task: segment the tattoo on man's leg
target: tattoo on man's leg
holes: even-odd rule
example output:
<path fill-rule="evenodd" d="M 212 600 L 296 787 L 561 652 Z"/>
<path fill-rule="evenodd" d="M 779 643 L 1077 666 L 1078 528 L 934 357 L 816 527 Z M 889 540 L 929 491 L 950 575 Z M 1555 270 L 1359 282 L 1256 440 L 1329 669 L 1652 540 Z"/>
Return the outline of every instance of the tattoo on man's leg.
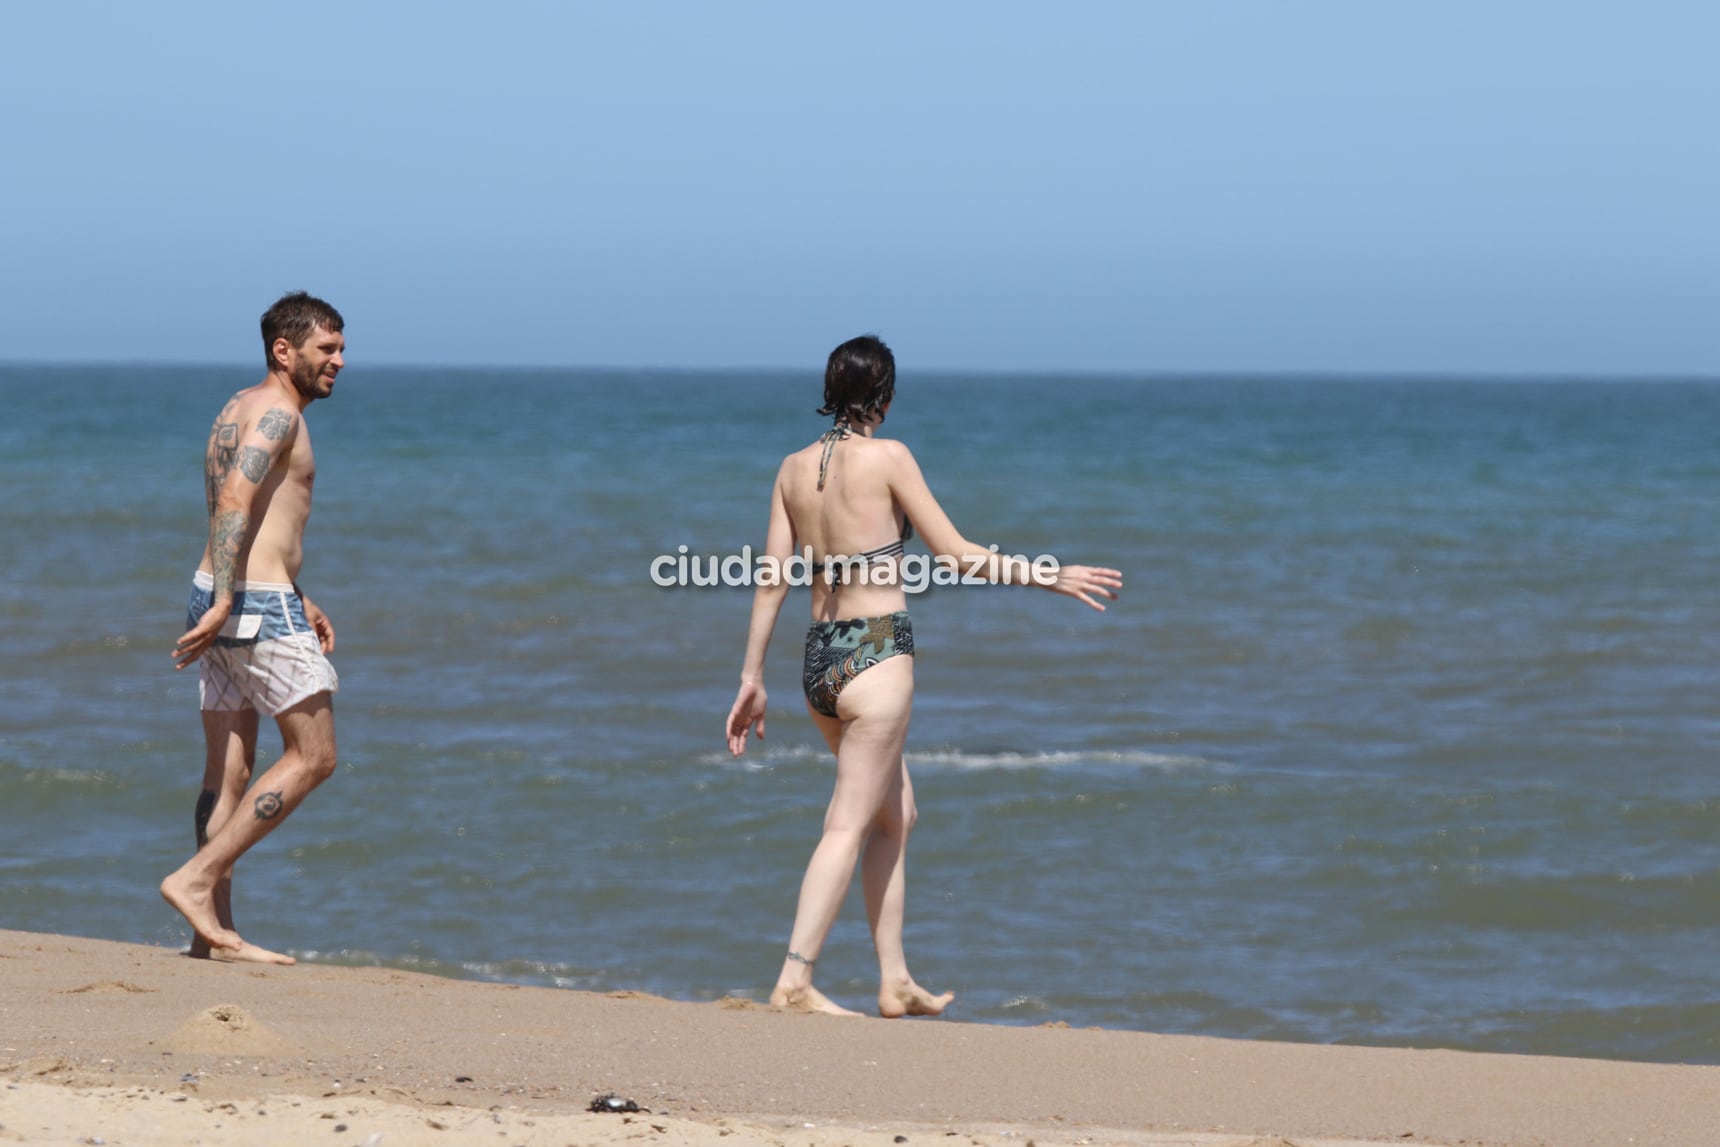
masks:
<path fill-rule="evenodd" d="M 256 818 L 260 820 L 272 820 L 281 813 L 283 805 L 281 791 L 263 793 L 255 799 L 254 805 Z"/>
<path fill-rule="evenodd" d="M 790 950 L 787 954 L 787 959 L 801 963 L 811 969 L 815 966 L 816 961 L 809 959 L 797 952 Z"/>
<path fill-rule="evenodd" d="M 197 800 L 195 815 L 196 846 L 200 849 L 208 843 L 208 826 L 217 802 L 217 795 L 213 790 L 204 789 Z"/>

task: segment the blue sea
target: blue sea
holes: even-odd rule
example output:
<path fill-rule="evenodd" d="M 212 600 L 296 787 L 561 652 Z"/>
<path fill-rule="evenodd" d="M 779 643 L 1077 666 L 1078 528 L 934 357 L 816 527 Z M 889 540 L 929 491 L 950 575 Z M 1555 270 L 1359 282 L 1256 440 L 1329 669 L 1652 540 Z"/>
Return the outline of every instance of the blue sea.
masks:
<path fill-rule="evenodd" d="M 908 442 L 957 527 L 982 545 L 1123 569 L 1125 594 L 1105 615 L 1035 589 L 943 587 L 913 597 L 919 692 L 907 751 L 921 809 L 909 863 L 907 951 L 922 984 L 956 991 L 959 1020 L 1720 1064 L 1720 695 L 1720 384 L 1686 381 L 915 375 L 906 362 L 885 434 Z M 820 433 L 821 374 L 371 369 L 356 363 L 309 413 L 320 470 L 301 583 L 337 624 L 339 773 L 240 865 L 236 905 L 245 935 L 308 960 L 588 990 L 637 989 L 687 1001 L 769 994 L 834 772 L 798 696 L 807 591 L 790 597 L 768 665 L 770 736 L 736 763 L 722 747 L 751 601 L 746 588 L 659 588 L 648 574 L 658 554 L 724 555 L 761 544 L 776 463 Z M 256 368 L 11 366 L 0 381 L 0 926 L 183 947 L 189 933 L 155 888 L 190 852 L 202 757 L 195 678 L 170 664 L 205 529 L 201 461 L 208 424 Z M 819 965 L 820 985 L 840 1003 L 870 1009 L 876 974 L 857 886 Z"/>

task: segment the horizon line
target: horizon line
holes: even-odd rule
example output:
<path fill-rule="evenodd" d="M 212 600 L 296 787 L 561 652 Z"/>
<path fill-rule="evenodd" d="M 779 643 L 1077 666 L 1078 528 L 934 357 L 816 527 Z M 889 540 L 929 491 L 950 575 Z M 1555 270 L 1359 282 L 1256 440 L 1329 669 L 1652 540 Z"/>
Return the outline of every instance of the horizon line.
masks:
<path fill-rule="evenodd" d="M 1048 377 L 1154 381 L 1187 380 L 1383 381 L 1618 382 L 1720 383 L 1720 374 L 1687 370 L 1587 371 L 1552 368 L 1499 369 L 1495 368 L 1438 369 L 1422 368 L 1328 368 L 1154 367 L 1132 368 L 1076 367 L 1003 368 L 941 365 L 913 369 L 908 374 L 927 378 L 961 376 L 1032 378 Z M 821 366 L 733 365 L 706 366 L 575 363 L 554 364 L 384 361 L 365 363 L 360 369 L 393 373 L 415 371 L 463 371 L 523 374 L 568 373 L 617 374 L 822 375 Z M 0 357 L 0 370 L 16 368 L 132 368 L 246 372 L 256 370 L 253 363 L 160 359 L 49 359 Z"/>

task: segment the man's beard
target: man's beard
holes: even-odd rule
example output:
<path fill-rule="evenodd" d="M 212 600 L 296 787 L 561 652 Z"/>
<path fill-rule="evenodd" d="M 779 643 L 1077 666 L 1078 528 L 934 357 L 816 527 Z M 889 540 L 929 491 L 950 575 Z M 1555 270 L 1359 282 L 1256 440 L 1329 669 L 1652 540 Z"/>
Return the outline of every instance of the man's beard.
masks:
<path fill-rule="evenodd" d="M 322 372 L 320 367 L 313 367 L 307 363 L 297 364 L 291 375 L 290 379 L 296 390 L 303 396 L 314 399 L 322 397 L 317 384 Z"/>

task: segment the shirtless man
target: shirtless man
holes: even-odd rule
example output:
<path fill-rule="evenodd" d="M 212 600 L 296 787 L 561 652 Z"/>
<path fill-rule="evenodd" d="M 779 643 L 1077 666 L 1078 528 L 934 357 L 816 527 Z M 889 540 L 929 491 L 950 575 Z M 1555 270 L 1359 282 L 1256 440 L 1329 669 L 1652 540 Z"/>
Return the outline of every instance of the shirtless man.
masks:
<path fill-rule="evenodd" d="M 344 360 L 343 319 L 329 304 L 302 292 L 283 296 L 260 320 L 269 373 L 262 382 L 231 397 L 215 421 L 206 446 L 205 480 L 210 532 L 194 581 L 186 631 L 173 653 L 178 670 L 201 659 L 200 697 L 206 748 L 205 775 L 195 814 L 197 853 L 159 886 L 163 896 L 195 930 L 189 955 L 291 965 L 294 958 L 245 942 L 233 927 L 231 884 L 235 861 L 283 821 L 337 766 L 332 700 L 339 681 L 325 655 L 335 648 L 334 625 L 295 585 L 302 561 L 302 534 L 310 513 L 315 467 L 305 410 L 316 399 L 329 397 Z M 252 787 L 260 710 L 276 718 L 285 752 Z"/>

